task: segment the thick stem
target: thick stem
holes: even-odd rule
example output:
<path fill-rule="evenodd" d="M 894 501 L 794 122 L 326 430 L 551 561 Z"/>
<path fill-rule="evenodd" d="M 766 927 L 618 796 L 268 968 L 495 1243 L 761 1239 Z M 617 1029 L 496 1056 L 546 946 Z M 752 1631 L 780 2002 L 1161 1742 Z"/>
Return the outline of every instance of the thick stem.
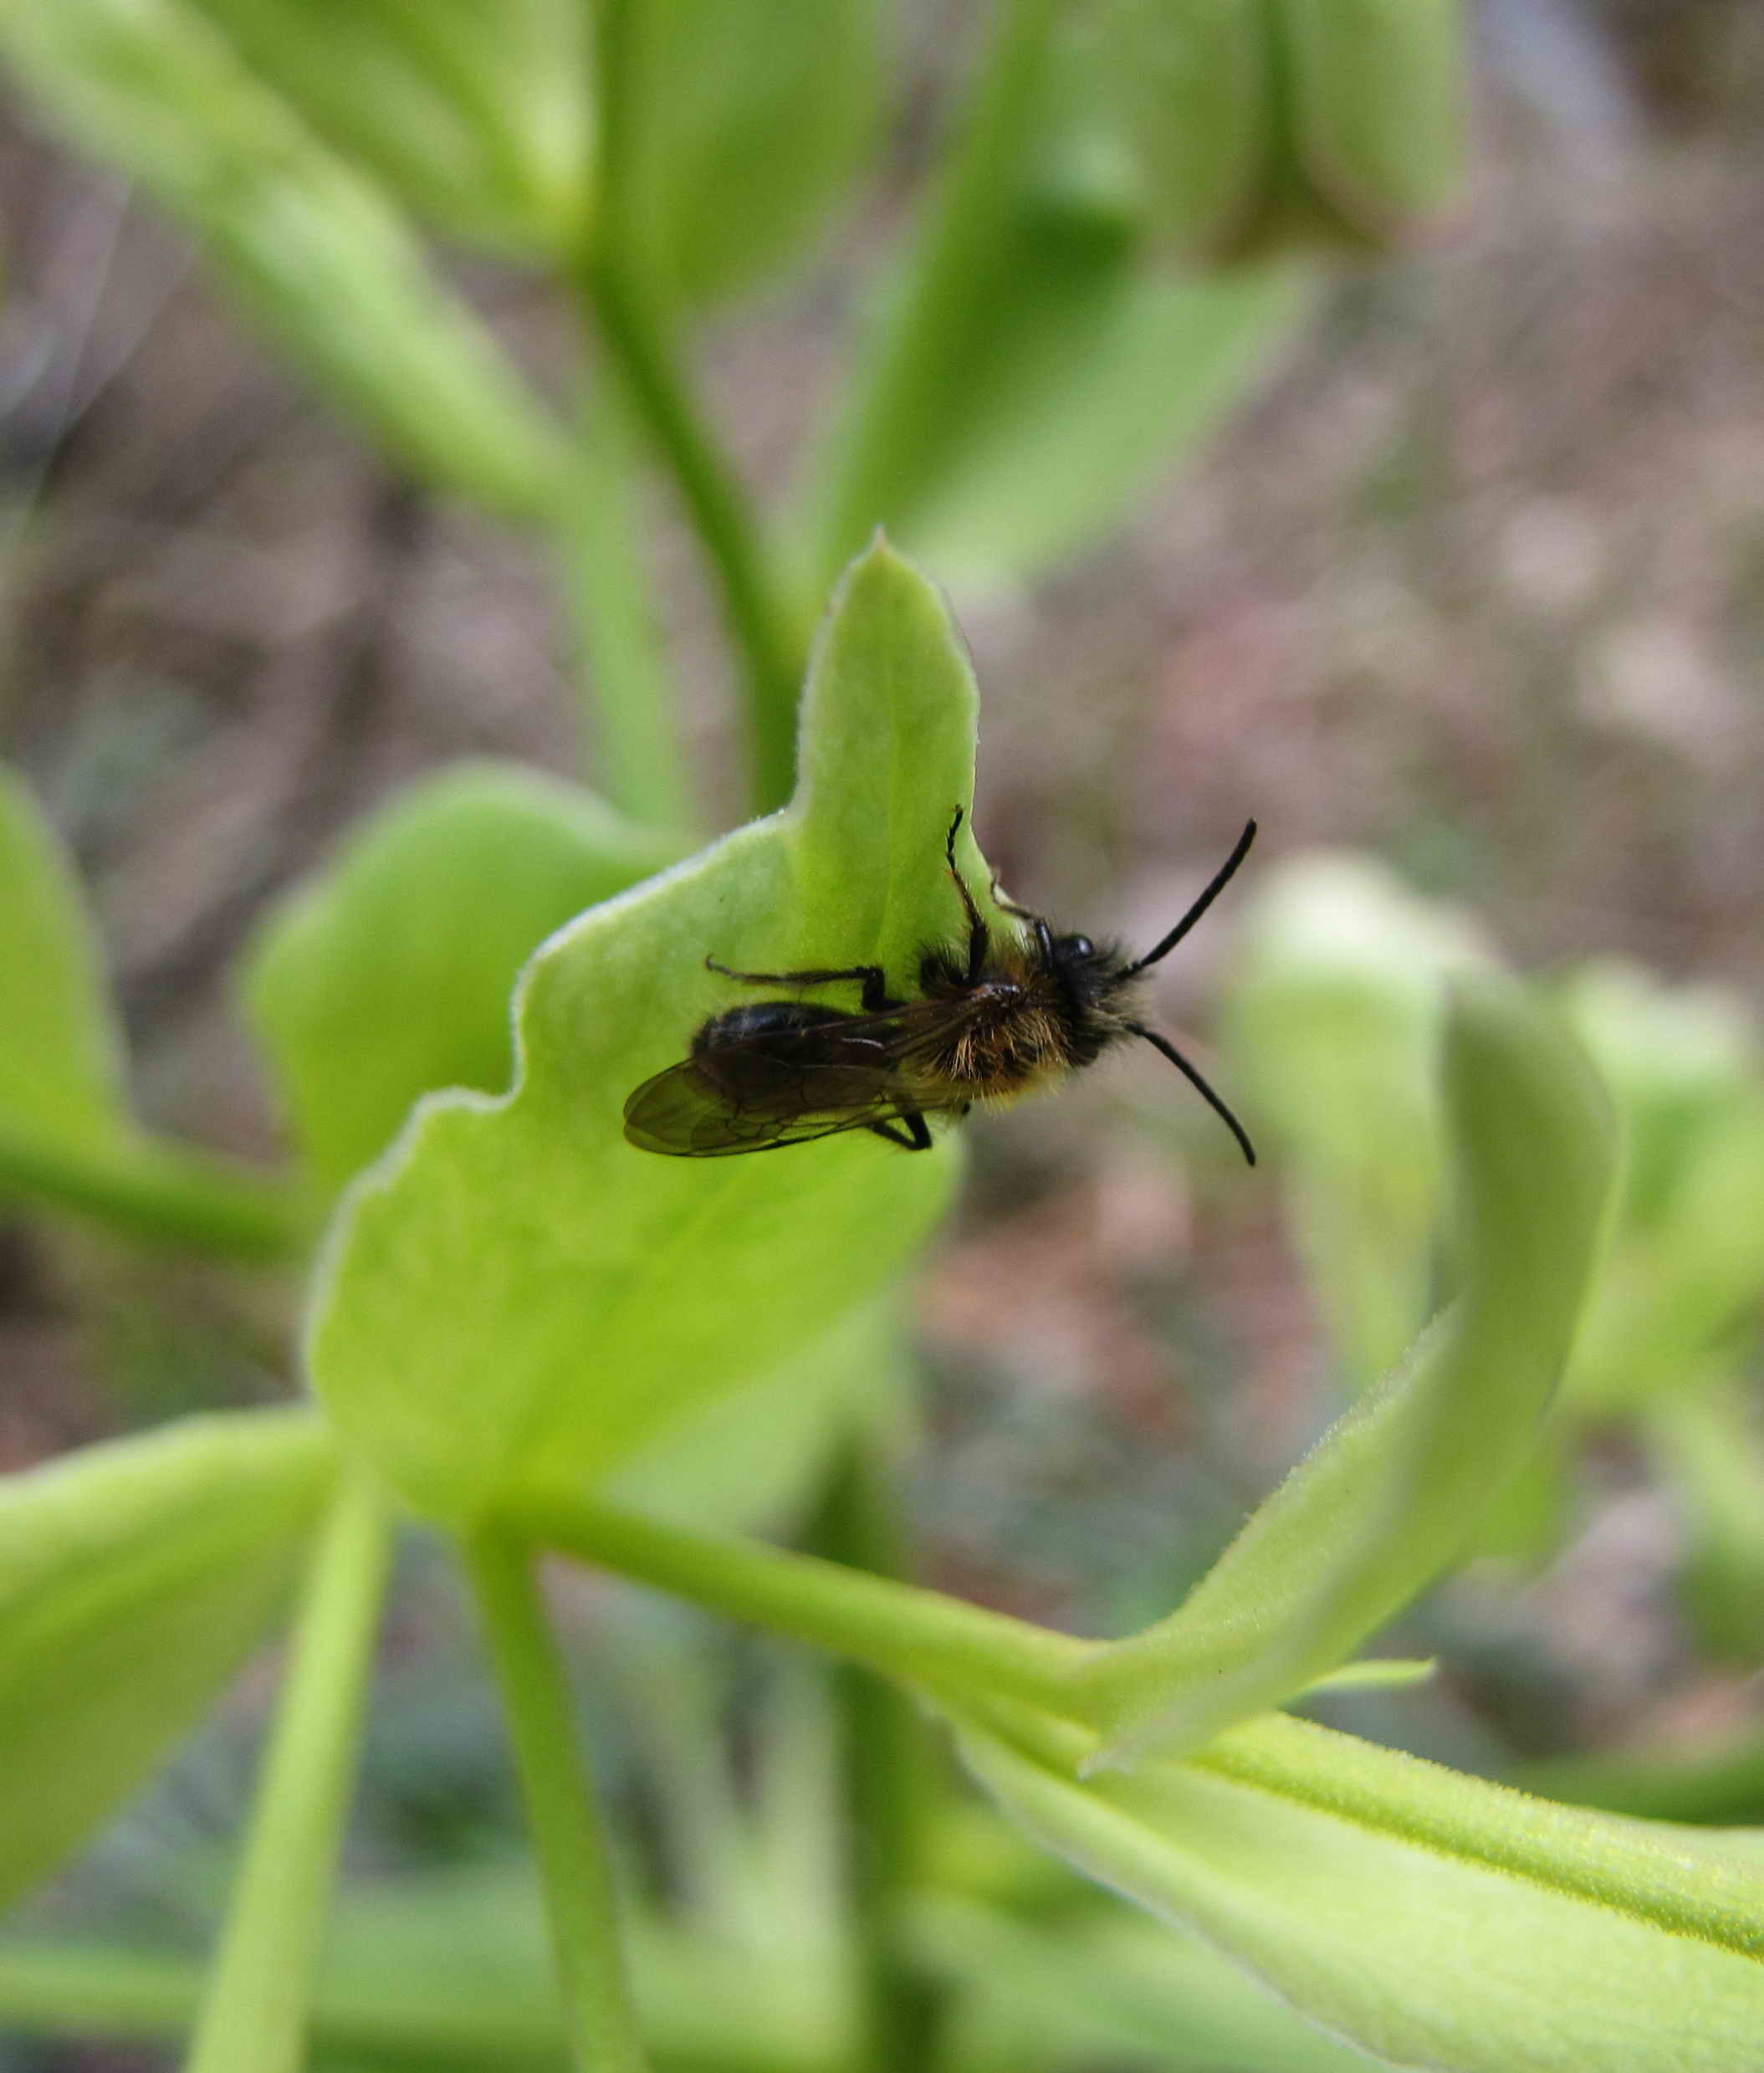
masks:
<path fill-rule="evenodd" d="M 806 662 L 806 635 L 776 576 L 751 502 L 676 362 L 657 295 L 651 289 L 641 233 L 633 223 L 627 170 L 627 130 L 632 98 L 632 39 L 640 27 L 630 0 L 601 0 L 597 11 L 596 80 L 600 136 L 598 212 L 580 271 L 580 284 L 626 397 L 672 477 L 719 584 L 729 628 L 742 657 L 748 704 L 754 801 L 757 811 L 769 811 L 786 802 L 794 786 L 797 699 Z"/>
<path fill-rule="evenodd" d="M 463 1548 L 500 1682 L 544 1886 L 574 2065 L 579 2073 L 647 2073 L 647 2062 L 630 1994 L 607 1849 L 593 1794 L 584 1774 L 566 1676 L 539 1594 L 533 1548 L 498 1527 L 481 1529 Z"/>
<path fill-rule="evenodd" d="M 0 1129 L 0 1187 L 86 1216 L 150 1242 L 188 1246 L 244 1261 L 265 1263 L 298 1257 L 309 1236 L 297 1198 L 282 1183 L 141 1134 L 95 1146 L 43 1142 L 27 1132 Z"/>
<path fill-rule="evenodd" d="M 685 829 L 692 817 L 683 770 L 672 684 L 652 612 L 632 462 L 632 436 L 619 398 L 602 384 L 591 387 L 582 412 L 579 442 L 581 485 L 560 525 L 562 557 L 580 649 L 591 689 L 591 724 L 598 745 L 600 789 L 633 820 L 670 829 Z"/>
<path fill-rule="evenodd" d="M 511 1500 L 509 1523 L 535 1541 L 925 1687 L 996 1691 L 1060 1714 L 1072 1713 L 1080 1676 L 1097 1651 L 1092 1644 L 929 1590 L 734 1536 L 695 1533 L 613 1509 L 570 1492 L 527 1493 Z"/>
<path fill-rule="evenodd" d="M 186 2073 L 299 2073 L 304 2066 L 317 1960 L 354 1776 L 363 1705 L 383 1595 L 391 1536 L 386 1500 L 363 1472 L 345 1472 L 320 1534 L 297 1629 L 289 1677 L 253 1813 L 244 1863 L 186 2064 Z"/>
<path fill-rule="evenodd" d="M 770 811 L 787 801 L 794 785 L 797 700 L 806 663 L 806 647 L 794 616 L 775 590 L 765 548 L 749 501 L 674 363 L 650 300 L 629 269 L 611 254 L 590 259 L 583 279 L 602 340 L 631 407 L 667 467 L 718 581 L 729 632 L 741 655 L 748 707 L 754 802 L 756 811 Z"/>
<path fill-rule="evenodd" d="M 902 1956 L 901 1918 L 918 1881 L 931 1784 L 931 1752 L 923 1722 L 908 1695 L 869 1669 L 853 1665 L 834 1672 L 841 1730 L 850 1858 L 847 1871 L 858 1948 L 863 2024 L 858 2065 L 871 2073 L 930 2064 L 940 1996 L 933 1983 Z M 836 1461 L 811 1537 L 814 1546 L 834 1561 L 889 1579 L 903 1576 L 908 1564 L 906 1524 L 884 1436 L 859 1431 Z"/>

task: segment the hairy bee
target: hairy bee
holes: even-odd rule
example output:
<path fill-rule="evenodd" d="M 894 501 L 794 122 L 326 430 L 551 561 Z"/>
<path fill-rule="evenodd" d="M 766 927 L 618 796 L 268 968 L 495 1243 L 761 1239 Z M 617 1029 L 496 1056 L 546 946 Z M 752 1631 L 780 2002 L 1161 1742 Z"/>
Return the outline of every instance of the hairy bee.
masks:
<path fill-rule="evenodd" d="M 790 1000 L 760 1001 L 715 1015 L 696 1031 L 688 1057 L 639 1085 L 623 1106 L 625 1136 L 641 1149 L 682 1157 L 715 1157 L 778 1149 L 862 1129 L 911 1151 L 930 1149 L 929 1115 L 964 1115 L 975 1101 L 1010 1099 L 1090 1064 L 1122 1038 L 1142 1037 L 1175 1065 L 1229 1127 L 1251 1165 L 1255 1154 L 1243 1127 L 1201 1074 L 1168 1041 L 1134 1017 L 1138 980 L 1188 934 L 1242 862 L 1257 832 L 1250 821 L 1224 865 L 1173 928 L 1143 958 L 1076 934 L 1056 934 L 1044 918 L 993 895 L 1003 910 L 1028 924 L 1028 939 L 995 940 L 955 862 L 954 842 L 964 814 L 957 808 L 945 842 L 947 863 L 968 920 L 964 949 L 929 948 L 920 957 L 918 998 L 892 999 L 880 966 L 764 973 L 733 971 L 707 956 L 707 966 L 747 985 L 799 988 L 847 981 L 862 987 L 856 1011 Z"/>

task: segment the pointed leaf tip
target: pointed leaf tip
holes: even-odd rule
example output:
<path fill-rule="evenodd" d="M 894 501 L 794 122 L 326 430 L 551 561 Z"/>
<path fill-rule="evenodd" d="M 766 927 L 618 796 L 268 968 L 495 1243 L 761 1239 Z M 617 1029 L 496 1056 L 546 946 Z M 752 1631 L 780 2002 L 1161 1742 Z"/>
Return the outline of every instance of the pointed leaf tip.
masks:
<path fill-rule="evenodd" d="M 743 996 L 704 960 L 759 972 L 879 964 L 899 990 L 910 990 L 921 949 L 959 931 L 961 907 L 943 867 L 951 806 L 972 800 L 979 694 L 946 603 L 933 584 L 884 543 L 874 544 L 848 571 L 821 630 L 803 704 L 802 781 L 791 806 L 572 922 L 538 951 L 519 998 L 520 1077 L 509 1096 L 430 1096 L 393 1154 L 350 1197 L 318 1295 L 309 1350 L 316 1385 L 340 1424 L 419 1509 L 468 1521 L 533 1480 L 593 1482 L 821 1338 L 887 1282 L 948 1200 L 956 1168 L 949 1147 L 908 1156 L 858 1131 L 765 1158 L 662 1159 L 633 1149 L 621 1134 L 621 1106 L 634 1088 L 685 1056 L 697 1027 Z M 966 828 L 957 856 L 983 903 L 989 878 Z M 823 990 L 829 1005 L 852 1004 L 850 984 Z"/>
<path fill-rule="evenodd" d="M 1598 1248 L 1614 1165 L 1613 1123 L 1603 1091 L 1578 1045 L 1555 1017 L 1510 979 L 1476 974 L 1455 982 L 1440 1063 L 1453 1154 L 1462 1292 L 1401 1366 L 1352 1408 L 1257 1511 L 1214 1568 L 1168 1620 L 1102 1652 L 1091 1674 L 1091 1704 L 1106 1738 L 1095 1766 L 1131 1765 L 1151 1748 L 1192 1748 L 1248 1714 L 1280 1705 L 1336 1666 L 1461 1553 L 1484 1511 L 1526 1457 L 1566 1364 Z"/>

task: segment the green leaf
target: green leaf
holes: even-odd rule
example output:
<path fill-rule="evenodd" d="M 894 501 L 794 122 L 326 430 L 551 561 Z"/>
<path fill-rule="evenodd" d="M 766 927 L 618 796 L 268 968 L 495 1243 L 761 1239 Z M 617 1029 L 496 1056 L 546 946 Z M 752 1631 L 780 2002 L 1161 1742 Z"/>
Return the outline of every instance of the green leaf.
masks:
<path fill-rule="evenodd" d="M 1107 0 L 1100 14 L 1102 77 L 1143 168 L 1147 205 L 1159 233 L 1179 249 L 1202 253 L 1229 248 L 1244 233 L 1266 197 L 1271 141 L 1278 118 L 1275 58 L 1263 0 L 1187 0 L 1175 8 L 1166 0 Z"/>
<path fill-rule="evenodd" d="M 723 0 L 647 0 L 630 8 L 620 95 L 621 237 L 642 261 L 650 284 L 667 300 L 699 305 L 729 294 L 790 255 L 818 227 L 854 173 L 867 162 L 879 126 L 891 60 L 886 11 L 871 0 L 775 0 L 759 8 L 729 8 Z"/>
<path fill-rule="evenodd" d="M 764 1531 L 796 1519 L 818 1487 L 836 1447 L 865 1412 L 879 1403 L 898 1402 L 910 1395 L 911 1373 L 893 1306 L 885 1301 L 861 1306 L 837 1321 L 832 1330 L 752 1383 L 707 1401 L 650 1448 L 622 1466 L 607 1484 L 609 1501 L 649 1515 L 711 1530 Z"/>
<path fill-rule="evenodd" d="M 959 2033 L 989 2066 L 1143 2066 L 1163 2073 L 1365 2073 L 1379 2062 L 1331 2037 L 1286 2007 L 1199 1938 L 1176 1935 L 1097 1902 L 1075 1919 L 1071 1910 L 1045 1923 L 1026 1922 L 1000 1908 L 934 1894 L 912 1904 L 907 1932 L 917 1963 L 963 1994 Z"/>
<path fill-rule="evenodd" d="M 0 1136 L 19 1131 L 52 1140 L 101 1141 L 126 1129 L 121 1047 L 96 940 L 70 861 L 23 779 L 0 765 Z"/>
<path fill-rule="evenodd" d="M 223 38 L 179 0 L 0 0 L 0 48 L 13 57 L 25 80 L 77 137 L 141 182 L 201 238 L 248 309 L 309 367 L 316 381 L 417 474 L 516 516 L 549 515 L 565 487 L 565 444 L 545 412 L 473 315 L 435 279 L 407 226 L 376 189 L 326 150 L 290 106 L 250 72 Z"/>
<path fill-rule="evenodd" d="M 1026 224 L 1006 296 L 994 305 L 994 330 L 951 393 L 959 407 L 939 450 L 924 453 L 897 523 L 905 544 L 955 582 L 985 588 L 1030 575 L 1127 521 L 1133 507 L 1246 397 L 1313 303 L 1317 283 L 1291 265 L 1248 268 L 1215 276 L 1163 274 L 1071 248 L 1061 230 Z"/>
<path fill-rule="evenodd" d="M 306 1412 L 258 1412 L 191 1419 L 142 1436 L 94 1446 L 0 1484 L 0 1907 L 55 1867 L 146 1776 L 209 1704 L 279 1609 L 328 1482 L 331 1451 L 322 1425 Z"/>
<path fill-rule="evenodd" d="M 704 967 L 705 955 L 757 971 L 879 962 L 897 987 L 913 984 L 919 946 L 959 933 L 960 909 L 942 862 L 952 811 L 971 799 L 977 693 L 955 630 L 937 592 L 881 543 L 856 563 L 836 599 L 810 674 L 797 800 L 647 885 L 589 912 L 552 939 L 528 968 L 518 1001 L 520 1079 L 504 1099 L 447 1094 L 427 1100 L 393 1158 L 366 1176 L 347 1206 L 317 1298 L 309 1352 L 315 1383 L 337 1420 L 420 1509 L 465 1520 L 524 1482 L 588 1479 L 637 1456 L 714 1398 L 771 1369 L 889 1281 L 948 1201 L 957 1163 L 951 1146 L 911 1156 L 860 1132 L 775 1154 L 696 1161 L 642 1154 L 622 1139 L 621 1103 L 643 1079 L 681 1057 L 703 1020 L 749 995 Z M 978 891 L 986 878 L 967 830 L 957 854 Z"/>
<path fill-rule="evenodd" d="M 1439 1093 L 1434 1068 L 1448 981 L 1458 975 L 1490 971 L 1496 960 L 1479 929 L 1456 909 L 1418 897 L 1373 859 L 1321 851 L 1285 858 L 1260 874 L 1243 919 L 1240 953 L 1226 1007 L 1237 1067 L 1250 1077 L 1265 1126 L 1281 1134 L 1286 1155 L 1310 1165 L 1419 1167 L 1410 1226 L 1401 1231 L 1401 1248 L 1409 1251 L 1430 1218 L 1438 1190 Z"/>
<path fill-rule="evenodd" d="M 1286 858 L 1260 875 L 1244 918 L 1242 946 L 1225 1006 L 1235 1081 L 1244 1088 L 1286 1179 L 1287 1204 L 1350 1385 L 1361 1388 L 1398 1360 L 1425 1320 L 1433 1268 L 1429 1236 L 1443 1187 L 1444 1129 L 1435 1060 L 1449 977 L 1492 968 L 1492 954 L 1468 921 L 1451 909 L 1418 898 L 1372 859 L 1322 852 Z"/>
<path fill-rule="evenodd" d="M 1296 153 L 1310 183 L 1354 227 L 1370 237 L 1389 236 L 1436 216 L 1460 195 L 1467 173 L 1467 84 L 1464 28 L 1459 0 L 1281 0 L 1280 13 Z"/>
<path fill-rule="evenodd" d="M 1566 991 L 1569 1015 L 1612 1084 L 1625 1129 L 1625 1159 L 1618 1234 L 1611 1260 L 1577 1344 L 1569 1389 L 1578 1404 L 1603 1410 L 1638 1405 L 1659 1392 L 1682 1388 L 1725 1359 L 1730 1366 L 1743 1359 L 1764 1286 L 1764 1258 L 1755 1234 L 1764 1226 L 1764 1081 L 1756 1026 L 1738 998 L 1713 987 L 1668 987 L 1634 966 L 1603 963 L 1574 974 Z"/>
<path fill-rule="evenodd" d="M 1398 1370 L 1360 1400 L 1264 1504 L 1182 1606 L 1167 1620 L 1105 1651 L 1087 1676 L 1090 1694 L 1109 1737 L 1099 1760 L 1117 1763 L 1153 1743 L 1194 1746 L 1231 1721 L 1280 1702 L 1336 1664 L 1460 1553 L 1490 1502 L 1526 1456 L 1567 1359 L 1598 1246 L 1615 1154 L 1605 1098 L 1572 1038 L 1508 981 L 1465 976 L 1458 981 L 1446 1025 L 1443 1074 L 1456 1183 L 1463 1292 Z"/>
<path fill-rule="evenodd" d="M 186 1243 L 251 1258 L 276 1258 L 295 1248 L 302 1236 L 289 1204 L 258 1175 L 143 1134 L 126 1109 L 122 1052 L 95 936 L 70 862 L 22 780 L 0 765 L 0 1187 L 62 1210 L 93 1216 L 141 1237 Z"/>
<path fill-rule="evenodd" d="M 1102 15 L 1107 81 L 1143 171 L 1147 204 L 1162 234 L 1180 251 L 1219 255 L 1302 245 L 1353 247 L 1395 238 L 1441 212 L 1458 194 L 1466 173 L 1465 65 L 1458 0 L 1111 0 Z"/>
<path fill-rule="evenodd" d="M 626 822 L 591 795 L 514 765 L 467 763 L 414 787 L 354 835 L 337 862 L 271 919 L 254 949 L 245 980 L 250 1013 L 285 1085 L 298 1129 L 319 1182 L 332 1190 L 384 1150 L 421 1094 L 450 1086 L 501 1092 L 514 1067 L 509 1001 L 521 966 L 546 935 L 574 916 L 633 883 L 672 853 L 666 840 Z"/>
<path fill-rule="evenodd" d="M 1080 1782 L 1071 1774 L 1083 1739 L 1030 1751 L 977 1730 L 963 1738 L 969 1766 L 1030 1836 L 1089 1876 L 1204 1939 L 1327 2029 L 1394 2064 L 1466 2073 L 1577 2073 L 1607 2065 L 1630 2073 L 1734 2073 L 1764 2064 L 1764 1886 L 1756 1861 L 1707 1833 L 1566 1809 L 1300 1722 L 1268 1717 L 1235 1729 L 1196 1757 Z"/>
<path fill-rule="evenodd" d="M 0 996 L 7 1004 L 0 1021 L 0 1128 L 20 1128 L 69 1140 L 100 1140 L 127 1127 L 122 1084 L 122 1050 L 94 930 L 71 862 L 23 780 L 0 764 Z"/>
<path fill-rule="evenodd" d="M 879 523 L 954 581 L 982 586 L 1019 579 L 1125 519 L 1128 505 L 1248 391 L 1311 299 L 1311 276 L 1293 268 L 1246 269 L 1220 278 L 1173 275 L 1153 269 L 1143 233 L 1143 198 L 1106 97 L 1089 24 L 1070 12 L 1050 37 L 1051 8 L 1019 5 L 1001 12 L 998 49 L 898 298 L 884 311 L 875 351 L 811 483 L 806 531 L 822 579 Z"/>
<path fill-rule="evenodd" d="M 574 0 L 186 0 L 190 10 L 210 19 L 259 77 L 287 99 L 340 155 L 386 186 L 412 212 L 458 233 L 537 253 L 571 250 L 587 209 L 591 115 L 585 10 Z"/>

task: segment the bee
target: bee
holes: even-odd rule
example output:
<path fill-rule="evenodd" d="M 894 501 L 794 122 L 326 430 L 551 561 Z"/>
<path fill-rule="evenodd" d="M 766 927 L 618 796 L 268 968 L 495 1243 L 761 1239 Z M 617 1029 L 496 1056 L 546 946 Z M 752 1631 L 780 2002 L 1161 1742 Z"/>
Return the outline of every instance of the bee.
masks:
<path fill-rule="evenodd" d="M 918 998 L 893 999 L 879 965 L 764 973 L 735 971 L 706 956 L 706 967 L 744 985 L 794 989 L 851 982 L 862 989 L 856 1011 L 794 1000 L 760 1001 L 713 1016 L 695 1032 L 689 1057 L 642 1083 L 624 1103 L 624 1134 L 631 1144 L 657 1154 L 703 1159 L 781 1149 L 854 1130 L 867 1130 L 910 1152 L 931 1149 L 930 1116 L 964 1116 L 975 1102 L 1009 1100 L 1084 1067 L 1125 1037 L 1140 1037 L 1170 1060 L 1226 1124 L 1250 1165 L 1255 1154 L 1244 1128 L 1194 1064 L 1164 1037 L 1135 1016 L 1139 979 L 1191 931 L 1245 859 L 1257 831 L 1250 821 L 1226 861 L 1178 923 L 1139 959 L 1080 934 L 1057 934 L 1046 919 L 993 894 L 1001 909 L 1026 924 L 1027 937 L 1001 940 L 988 925 L 955 862 L 955 841 L 964 812 L 958 806 L 944 843 L 947 867 L 967 917 L 964 947 L 929 946 L 919 957 Z"/>

